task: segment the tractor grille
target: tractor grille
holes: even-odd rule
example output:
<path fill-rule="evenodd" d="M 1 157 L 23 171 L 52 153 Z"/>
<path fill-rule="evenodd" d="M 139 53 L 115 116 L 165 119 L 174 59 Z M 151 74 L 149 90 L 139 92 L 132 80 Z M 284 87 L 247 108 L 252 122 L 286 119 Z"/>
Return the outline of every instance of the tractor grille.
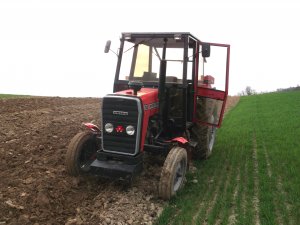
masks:
<path fill-rule="evenodd" d="M 102 113 L 102 129 L 103 150 L 107 152 L 111 152 L 129 155 L 135 155 L 139 150 L 140 137 L 141 127 L 141 119 L 142 115 L 141 104 L 139 99 L 125 96 L 115 96 L 107 96 L 103 98 Z M 113 133 L 106 133 L 104 127 L 107 122 L 113 124 L 114 128 Z M 135 133 L 131 136 L 126 134 L 126 127 L 131 124 L 135 129 Z M 116 130 L 117 127 L 121 128 L 122 132 Z"/>

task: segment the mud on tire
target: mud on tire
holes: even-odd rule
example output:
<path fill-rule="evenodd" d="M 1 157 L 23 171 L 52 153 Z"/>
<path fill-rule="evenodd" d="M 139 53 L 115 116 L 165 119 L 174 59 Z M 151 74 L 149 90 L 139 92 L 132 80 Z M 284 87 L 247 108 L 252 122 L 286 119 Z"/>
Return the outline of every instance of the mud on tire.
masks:
<path fill-rule="evenodd" d="M 187 169 L 187 153 L 185 149 L 180 147 L 173 147 L 170 151 L 165 161 L 161 172 L 161 176 L 159 184 L 159 197 L 165 200 L 169 200 L 171 197 L 175 195 L 177 191 L 181 189 L 184 185 L 185 176 Z"/>
<path fill-rule="evenodd" d="M 216 132 L 216 128 L 214 127 L 202 125 L 197 123 L 193 127 L 191 132 L 192 138 L 193 139 L 198 142 L 198 144 L 195 148 L 193 152 L 193 156 L 195 160 L 203 159 L 207 159 L 212 153 Z"/>
<path fill-rule="evenodd" d="M 90 170 L 90 165 L 96 158 L 96 153 L 99 147 L 99 145 L 97 142 L 96 135 L 89 131 L 83 131 L 74 136 L 71 141 L 68 147 L 66 154 L 65 162 L 66 166 L 66 170 L 69 174 L 73 176 L 77 176 Z"/>
<path fill-rule="evenodd" d="M 212 153 L 214 142 L 215 141 L 216 127 L 212 126 L 203 125 L 199 123 L 195 123 L 191 130 L 191 136 L 192 140 L 198 143 L 193 152 L 193 158 L 197 160 L 202 159 L 207 159 Z M 199 97 L 201 98 L 197 98 L 197 118 L 201 121 L 208 122 L 214 124 L 218 123 L 217 122 L 217 107 L 215 101 L 211 99 L 207 98 Z"/>

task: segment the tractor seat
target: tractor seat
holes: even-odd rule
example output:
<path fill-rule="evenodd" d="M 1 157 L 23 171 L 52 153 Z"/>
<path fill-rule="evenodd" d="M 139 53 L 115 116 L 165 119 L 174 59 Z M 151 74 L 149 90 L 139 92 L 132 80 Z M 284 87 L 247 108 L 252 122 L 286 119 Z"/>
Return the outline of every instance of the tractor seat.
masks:
<path fill-rule="evenodd" d="M 166 82 L 177 83 L 178 78 L 174 76 L 166 76 Z"/>
<path fill-rule="evenodd" d="M 157 81 L 157 73 L 148 72 L 144 72 L 143 75 L 143 81 Z"/>

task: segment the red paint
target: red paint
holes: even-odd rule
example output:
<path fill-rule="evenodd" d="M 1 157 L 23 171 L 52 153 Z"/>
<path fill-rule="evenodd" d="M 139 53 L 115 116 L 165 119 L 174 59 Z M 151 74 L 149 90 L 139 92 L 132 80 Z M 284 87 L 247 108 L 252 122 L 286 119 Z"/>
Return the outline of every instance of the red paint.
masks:
<path fill-rule="evenodd" d="M 123 133 L 124 129 L 123 127 L 124 126 L 118 125 L 115 129 L 117 133 Z"/>
<path fill-rule="evenodd" d="M 83 123 L 84 126 L 90 130 L 95 133 L 100 133 L 100 129 L 98 128 L 99 127 L 91 123 Z"/>
<path fill-rule="evenodd" d="M 177 137 L 171 140 L 174 141 L 175 141 L 179 143 L 184 144 L 188 143 L 188 141 L 183 137 Z"/>
<path fill-rule="evenodd" d="M 223 91 L 212 89 L 202 87 L 198 87 L 197 91 L 197 95 L 218 100 L 224 100 L 226 95 L 224 91 Z"/>

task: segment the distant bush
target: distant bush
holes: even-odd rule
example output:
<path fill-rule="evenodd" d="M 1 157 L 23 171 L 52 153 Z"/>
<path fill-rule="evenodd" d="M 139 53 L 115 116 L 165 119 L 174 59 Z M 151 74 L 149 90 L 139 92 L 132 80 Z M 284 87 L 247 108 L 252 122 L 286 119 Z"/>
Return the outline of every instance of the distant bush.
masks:
<path fill-rule="evenodd" d="M 295 87 L 283 88 L 279 88 L 275 91 L 278 92 L 286 92 L 291 91 L 300 90 L 300 86 L 298 85 Z"/>
<path fill-rule="evenodd" d="M 243 90 L 236 95 L 241 96 L 246 96 L 260 94 L 268 93 L 269 92 L 260 92 L 258 93 L 253 89 L 249 86 L 248 86 L 244 89 L 246 90 Z M 275 90 L 277 91 L 270 91 L 269 93 L 274 92 L 284 92 L 300 90 L 300 88 L 299 84 L 295 87 L 283 88 L 279 88 Z"/>
<path fill-rule="evenodd" d="M 247 96 L 257 94 L 256 91 L 249 86 L 248 86 L 244 89 L 246 90 L 243 90 L 239 93 L 237 94 L 240 96 L 244 96 L 249 95 Z"/>

